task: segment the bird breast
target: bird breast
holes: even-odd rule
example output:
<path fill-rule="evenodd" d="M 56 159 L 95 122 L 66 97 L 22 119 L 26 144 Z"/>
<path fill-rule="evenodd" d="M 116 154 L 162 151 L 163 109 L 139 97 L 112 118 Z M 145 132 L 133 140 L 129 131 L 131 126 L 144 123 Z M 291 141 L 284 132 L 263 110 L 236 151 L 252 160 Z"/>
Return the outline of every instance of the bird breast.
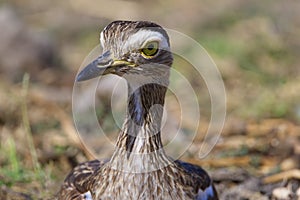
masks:
<path fill-rule="evenodd" d="M 184 177 L 180 177 L 178 170 L 169 166 L 152 172 L 144 173 L 134 173 L 124 172 L 117 170 L 111 169 L 107 169 L 106 173 L 103 173 L 101 180 L 97 180 L 97 181 L 93 188 L 91 189 L 92 193 L 93 199 L 99 200 L 116 199 L 137 200 L 135 199 L 144 200 L 160 200 L 187 199 L 187 200 L 195 198 L 192 188 L 187 186 L 183 187 L 179 182 L 184 181 Z M 174 179 L 175 176 L 179 179 Z"/>

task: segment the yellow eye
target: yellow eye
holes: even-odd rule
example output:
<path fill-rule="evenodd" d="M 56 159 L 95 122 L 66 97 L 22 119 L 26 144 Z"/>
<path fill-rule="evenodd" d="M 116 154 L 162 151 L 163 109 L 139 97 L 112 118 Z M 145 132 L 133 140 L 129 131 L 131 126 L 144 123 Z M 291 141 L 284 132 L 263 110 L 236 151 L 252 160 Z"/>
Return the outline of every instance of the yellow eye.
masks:
<path fill-rule="evenodd" d="M 152 57 L 157 54 L 159 45 L 159 42 L 157 41 L 150 41 L 152 42 L 148 42 L 141 50 L 141 52 L 143 56 L 148 58 L 151 57 Z"/>

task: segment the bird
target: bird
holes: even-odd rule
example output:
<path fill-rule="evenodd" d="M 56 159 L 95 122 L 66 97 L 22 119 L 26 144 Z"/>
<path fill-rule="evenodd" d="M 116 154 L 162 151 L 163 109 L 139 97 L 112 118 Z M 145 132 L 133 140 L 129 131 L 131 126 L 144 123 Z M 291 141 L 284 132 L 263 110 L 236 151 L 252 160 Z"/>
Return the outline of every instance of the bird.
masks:
<path fill-rule="evenodd" d="M 218 195 L 212 180 L 206 171 L 199 166 L 179 160 L 175 160 L 165 153 L 161 137 L 161 124 L 166 93 L 169 82 L 170 70 L 173 63 L 173 56 L 170 46 L 170 40 L 166 30 L 161 26 L 153 22 L 145 21 L 124 21 L 120 20 L 112 22 L 106 26 L 100 34 L 100 41 L 103 51 L 101 55 L 85 67 L 76 77 L 77 82 L 84 81 L 109 74 L 120 76 L 126 80 L 128 92 L 126 117 L 117 139 L 114 151 L 111 158 L 104 160 L 93 160 L 82 163 L 75 167 L 66 177 L 57 195 L 59 200 L 91 200 L 122 199 L 157 200 L 175 199 L 218 200 Z"/>

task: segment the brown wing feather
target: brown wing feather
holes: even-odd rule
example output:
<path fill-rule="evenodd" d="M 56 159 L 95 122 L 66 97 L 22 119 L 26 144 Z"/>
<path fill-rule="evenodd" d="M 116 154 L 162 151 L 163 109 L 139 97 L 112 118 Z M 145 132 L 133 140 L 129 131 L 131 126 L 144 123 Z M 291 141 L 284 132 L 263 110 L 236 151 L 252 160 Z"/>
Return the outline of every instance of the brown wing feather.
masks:
<path fill-rule="evenodd" d="M 97 170 L 103 166 L 107 161 L 93 160 L 94 161 L 90 161 L 82 163 L 76 166 L 68 175 L 64 181 L 64 182 L 58 194 L 58 200 L 85 200 L 84 193 L 88 192 L 89 190 L 89 182 L 90 178 L 94 173 Z"/>
<path fill-rule="evenodd" d="M 198 194 L 196 197 L 197 200 L 219 200 L 217 192 L 213 184 L 213 182 L 205 170 L 204 170 L 199 166 L 188 163 L 179 160 L 175 161 L 175 162 L 185 169 L 192 178 L 191 179 L 196 190 L 197 192 L 198 190 Z"/>

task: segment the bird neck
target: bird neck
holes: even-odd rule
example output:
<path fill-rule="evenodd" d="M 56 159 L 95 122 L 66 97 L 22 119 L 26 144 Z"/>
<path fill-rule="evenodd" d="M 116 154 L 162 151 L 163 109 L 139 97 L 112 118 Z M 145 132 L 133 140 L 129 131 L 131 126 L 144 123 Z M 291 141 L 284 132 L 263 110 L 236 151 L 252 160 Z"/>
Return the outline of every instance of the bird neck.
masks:
<path fill-rule="evenodd" d="M 114 165 L 119 167 L 121 166 L 124 171 L 124 167 L 132 170 L 147 170 L 156 169 L 162 165 L 166 166 L 166 158 L 161 139 L 161 122 L 163 113 L 164 99 L 167 88 L 166 86 L 154 83 L 149 83 L 135 89 L 132 85 L 128 84 L 128 99 L 127 116 L 120 134 L 117 141 L 115 151 L 111 161 Z M 149 163 L 156 163 L 153 165 L 146 167 Z M 140 168 L 142 165 L 143 169 Z"/>
<path fill-rule="evenodd" d="M 138 153 L 145 152 L 143 153 L 150 152 L 162 148 L 161 137 L 160 137 L 162 114 L 163 116 L 163 109 L 166 90 L 167 89 L 165 86 L 154 83 L 151 83 L 140 86 L 142 87 L 134 88 L 132 85 L 128 84 L 128 101 L 126 119 L 122 128 L 122 132 L 126 138 L 126 142 L 119 145 L 125 148 L 128 153 L 133 152 L 140 152 Z M 149 147 L 150 143 L 154 143 L 157 145 L 151 146 L 151 150 L 147 148 Z M 138 144 L 142 141 L 144 141 L 145 145 Z M 146 144 L 148 141 L 149 145 Z"/>

